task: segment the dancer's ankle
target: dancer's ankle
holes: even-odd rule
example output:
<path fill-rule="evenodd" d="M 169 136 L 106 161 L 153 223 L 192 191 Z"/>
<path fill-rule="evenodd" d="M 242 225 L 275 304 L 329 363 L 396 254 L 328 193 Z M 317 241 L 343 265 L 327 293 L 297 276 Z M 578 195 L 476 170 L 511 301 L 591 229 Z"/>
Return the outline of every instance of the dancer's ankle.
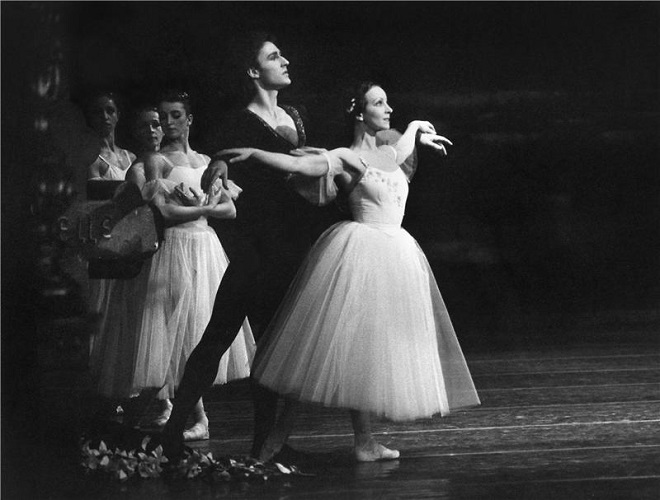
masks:
<path fill-rule="evenodd" d="M 196 410 L 193 415 L 195 424 L 196 423 L 201 423 L 208 426 L 208 421 L 209 423 L 208 417 L 205 411 L 197 412 Z"/>
<path fill-rule="evenodd" d="M 371 446 L 376 442 L 372 435 L 369 433 L 354 433 L 354 444 L 355 448 L 363 448 Z"/>
<path fill-rule="evenodd" d="M 271 434 L 264 442 L 260 450 L 257 458 L 264 463 L 269 461 L 282 450 L 286 440 L 285 436 Z"/>
<path fill-rule="evenodd" d="M 209 429 L 209 424 L 208 419 L 204 414 L 204 417 L 197 420 L 193 426 L 183 432 L 183 441 L 187 442 L 190 441 L 208 440 L 210 436 Z"/>

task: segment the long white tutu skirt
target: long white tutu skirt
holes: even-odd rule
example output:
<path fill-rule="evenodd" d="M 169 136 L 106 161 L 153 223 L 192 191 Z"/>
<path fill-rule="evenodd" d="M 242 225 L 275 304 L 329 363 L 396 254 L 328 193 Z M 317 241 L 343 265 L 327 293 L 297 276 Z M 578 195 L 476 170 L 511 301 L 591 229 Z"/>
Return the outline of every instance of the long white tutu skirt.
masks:
<path fill-rule="evenodd" d="M 410 420 L 440 413 L 444 415 L 451 409 L 478 405 L 480 402 L 442 298 L 427 260 L 416 241 L 402 228 L 345 221 L 332 226 L 321 236 L 308 255 L 264 337 L 266 343 L 253 368 L 254 375 L 260 383 L 280 393 L 291 395 L 305 401 L 366 411 L 395 420 Z"/>
<path fill-rule="evenodd" d="M 158 396 L 162 398 L 175 396 L 175 391 L 183 375 L 186 361 L 198 343 L 210 319 L 217 289 L 228 264 L 228 259 L 214 230 L 206 225 L 187 224 L 166 230 L 163 245 L 153 257 L 148 284 L 146 304 L 141 325 L 140 342 L 137 357 L 134 384 L 135 388 L 163 387 Z M 214 384 L 223 384 L 232 380 L 249 377 L 256 345 L 247 319 L 229 350 L 223 355 Z"/>
<path fill-rule="evenodd" d="M 100 314 L 100 318 L 97 333 L 90 338 L 90 373 L 97 393 L 108 398 L 125 398 L 137 395 L 132 384 L 139 338 L 139 331 L 150 268 L 150 259 L 143 264 L 140 274 L 136 277 L 128 280 L 94 280 L 94 290 L 101 293 L 93 296 L 95 311 Z"/>

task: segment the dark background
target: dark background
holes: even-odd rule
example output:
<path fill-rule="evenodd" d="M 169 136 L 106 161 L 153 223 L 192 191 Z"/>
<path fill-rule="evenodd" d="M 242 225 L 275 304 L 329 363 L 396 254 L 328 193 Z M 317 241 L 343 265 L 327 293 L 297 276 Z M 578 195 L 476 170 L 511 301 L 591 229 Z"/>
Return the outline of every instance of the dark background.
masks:
<path fill-rule="evenodd" d="M 194 110 L 193 146 L 208 153 L 215 138 L 209 133 L 236 99 L 229 75 L 232 39 L 249 28 L 275 32 L 284 55 L 291 61 L 292 86 L 281 93 L 281 101 L 305 105 L 310 116 L 310 144 L 329 147 L 345 144 L 341 115 L 348 89 L 363 78 L 377 79 L 387 90 L 394 109 L 394 126 L 402 130 L 410 119 L 428 119 L 454 143 L 446 160 L 421 152 L 404 225 L 419 241 L 432 264 L 459 331 L 480 346 L 486 334 L 517 340 L 538 326 L 568 316 L 609 310 L 654 308 L 658 305 L 660 268 L 658 247 L 659 139 L 658 58 L 660 5 L 650 2 L 2 2 L 2 87 L 3 305 L 32 320 L 40 311 L 31 309 L 35 266 L 39 252 L 28 229 L 34 220 L 35 175 L 70 177 L 79 191 L 85 166 L 94 155 L 79 107 L 81 95 L 93 88 L 113 89 L 123 95 L 125 111 L 165 87 L 180 87 L 192 94 Z M 121 144 L 131 147 L 126 118 L 117 133 Z M 40 95 L 36 82 L 52 82 Z"/>
<path fill-rule="evenodd" d="M 420 152 L 419 170 L 413 180 L 404 226 L 415 236 L 429 258 L 464 349 L 470 351 L 573 341 L 578 324 L 611 324 L 581 331 L 580 335 L 605 339 L 617 326 L 611 318 L 657 310 L 660 298 L 659 154 L 660 122 L 659 79 L 660 3 L 652 2 L 69 2 L 2 2 L 2 332 L 3 456 L 16 452 L 6 434 L 16 428 L 20 440 L 34 431 L 30 426 L 38 409 L 40 346 L 50 341 L 41 326 L 52 318 L 82 318 L 80 278 L 58 265 L 59 252 L 49 239 L 49 225 L 71 200 L 56 189 L 61 180 L 80 192 L 86 166 L 95 153 L 79 108 L 80 97 L 91 88 L 113 89 L 123 94 L 126 110 L 162 87 L 184 87 L 193 96 L 194 120 L 193 147 L 206 153 L 215 139 L 209 133 L 236 99 L 231 84 L 229 58 L 233 38 L 248 29 L 263 29 L 277 34 L 279 47 L 290 61 L 293 84 L 280 95 L 281 102 L 304 104 L 311 118 L 310 144 L 328 147 L 347 144 L 342 134 L 342 113 L 348 88 L 365 77 L 383 83 L 394 109 L 394 126 L 402 130 L 410 119 L 427 119 L 455 143 L 446 159 Z M 71 320 L 50 352 L 71 353 L 66 335 L 85 325 Z M 131 146 L 125 119 L 118 133 L 120 144 Z"/>
<path fill-rule="evenodd" d="M 455 144 L 445 160 L 422 151 L 404 225 L 421 242 L 460 330 L 477 332 L 477 345 L 486 331 L 512 336 L 518 327 L 547 323 L 552 315 L 657 307 L 659 298 L 658 205 L 659 71 L 658 58 L 660 6 L 653 2 L 2 2 L 3 297 L 18 301 L 16 308 L 30 310 L 30 281 L 36 253 L 28 230 L 35 170 L 48 175 L 49 165 L 71 177 L 79 191 L 85 166 L 94 155 L 79 107 L 81 97 L 92 88 L 112 89 L 122 94 L 125 111 L 165 87 L 184 88 L 192 95 L 194 110 L 193 146 L 207 153 L 217 139 L 209 134 L 227 109 L 238 102 L 229 78 L 231 42 L 248 28 L 275 32 L 284 55 L 291 61 L 292 86 L 281 93 L 281 101 L 305 105 L 310 116 L 310 144 L 328 147 L 346 144 L 341 115 L 348 89 L 363 78 L 377 79 L 387 90 L 394 109 L 394 126 L 402 130 L 410 119 L 428 119 Z M 43 96 L 35 92 L 35 81 L 52 79 L 55 67 L 59 78 Z M 126 118 L 118 131 L 119 142 L 131 147 Z M 8 293 L 11 285 L 27 294 Z M 34 125 L 40 120 L 48 125 L 44 131 Z"/>

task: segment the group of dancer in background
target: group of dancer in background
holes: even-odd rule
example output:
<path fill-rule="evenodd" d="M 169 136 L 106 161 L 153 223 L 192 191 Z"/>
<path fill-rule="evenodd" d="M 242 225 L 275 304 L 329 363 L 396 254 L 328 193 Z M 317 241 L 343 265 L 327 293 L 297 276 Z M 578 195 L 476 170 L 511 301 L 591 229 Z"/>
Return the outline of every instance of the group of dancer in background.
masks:
<path fill-rule="evenodd" d="M 250 455 L 264 461 L 292 451 L 285 443 L 293 428 L 298 401 L 349 409 L 354 433 L 354 455 L 359 462 L 398 458 L 400 453 L 377 442 L 371 433 L 371 415 L 397 420 L 412 420 L 479 404 L 478 396 L 429 264 L 416 241 L 401 227 L 413 169 L 406 167 L 418 144 L 445 154 L 448 141 L 427 121 L 414 121 L 395 139 L 385 138 L 393 111 L 382 86 L 368 81 L 357 87 L 345 113 L 353 137 L 349 147 L 330 150 L 307 147 L 304 115 L 295 107 L 278 104 L 278 93 L 290 84 L 289 65 L 272 38 L 258 33 L 237 54 L 250 100 L 242 110 L 226 117 L 211 158 L 192 150 L 188 139 L 193 117 L 187 95 L 176 93 L 162 96 L 155 109 L 140 109 L 135 130 L 144 147 L 136 159 L 115 144 L 114 131 L 119 115 L 111 95 L 98 102 L 96 125 L 104 147 L 89 171 L 89 178 L 112 178 L 121 170 L 161 212 L 167 224 L 164 243 L 135 279 L 111 281 L 98 296 L 102 325 L 92 344 L 91 369 L 99 394 L 127 405 L 143 390 L 156 388 L 163 408 L 155 424 L 163 427 L 159 439 L 171 460 L 181 456 L 185 440 L 209 439 L 209 429 L 201 398 L 211 386 L 250 376 L 254 406 L 254 436 Z M 332 225 L 316 238 L 313 220 L 314 207 L 339 199 L 349 210 L 351 218 Z M 194 415 L 194 427 L 185 429 L 190 414 Z M 282 412 L 278 415 L 278 399 L 285 398 Z"/>
<path fill-rule="evenodd" d="M 125 171 L 125 179 L 137 185 L 144 199 L 158 208 L 166 224 L 163 243 L 157 253 L 143 265 L 139 275 L 131 279 L 92 280 L 92 289 L 100 290 L 93 299 L 100 314 L 100 327 L 91 342 L 90 369 L 98 393 L 113 402 L 121 402 L 125 422 L 131 425 L 138 424 L 141 408 L 136 398 L 144 388 L 157 388 L 162 411 L 150 426 L 163 427 L 168 420 L 172 405 L 170 401 L 180 380 L 186 360 L 198 342 L 210 316 L 215 294 L 228 263 L 227 257 L 215 231 L 208 224 L 208 218 L 235 218 L 236 212 L 233 201 L 239 190 L 233 183 L 230 192 L 219 182 L 211 195 L 204 195 L 199 181 L 210 158 L 193 150 L 188 141 L 193 117 L 186 94 L 171 93 L 162 96 L 156 108 L 147 107 L 138 111 L 134 130 L 142 148 L 140 155 Z M 248 376 L 255 350 L 255 343 L 248 321 L 223 359 L 214 383 L 221 384 Z M 200 397 L 194 407 L 194 425 L 182 433 L 186 441 L 209 439 L 208 420 Z M 106 114 L 105 126 L 113 137 L 118 113 L 111 94 L 96 98 L 114 111 Z M 117 165 L 100 173 L 114 172 L 105 180 L 118 180 L 116 173 L 121 167 Z M 90 180 L 98 179 L 96 167 L 90 167 Z"/>

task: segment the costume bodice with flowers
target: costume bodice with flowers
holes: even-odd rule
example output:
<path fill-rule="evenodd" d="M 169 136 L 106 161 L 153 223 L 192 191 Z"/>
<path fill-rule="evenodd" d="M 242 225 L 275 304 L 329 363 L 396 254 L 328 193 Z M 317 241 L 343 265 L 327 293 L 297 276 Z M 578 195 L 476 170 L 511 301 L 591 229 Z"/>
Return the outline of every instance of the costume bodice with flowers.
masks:
<path fill-rule="evenodd" d="M 374 151 L 360 152 L 360 159 L 365 166 L 366 170 L 360 181 L 350 193 L 348 199 L 349 205 L 354 221 L 371 224 L 400 227 L 405 213 L 405 206 L 408 194 L 408 180 L 405 173 L 396 165 L 394 149 L 388 146 L 383 146 Z"/>

